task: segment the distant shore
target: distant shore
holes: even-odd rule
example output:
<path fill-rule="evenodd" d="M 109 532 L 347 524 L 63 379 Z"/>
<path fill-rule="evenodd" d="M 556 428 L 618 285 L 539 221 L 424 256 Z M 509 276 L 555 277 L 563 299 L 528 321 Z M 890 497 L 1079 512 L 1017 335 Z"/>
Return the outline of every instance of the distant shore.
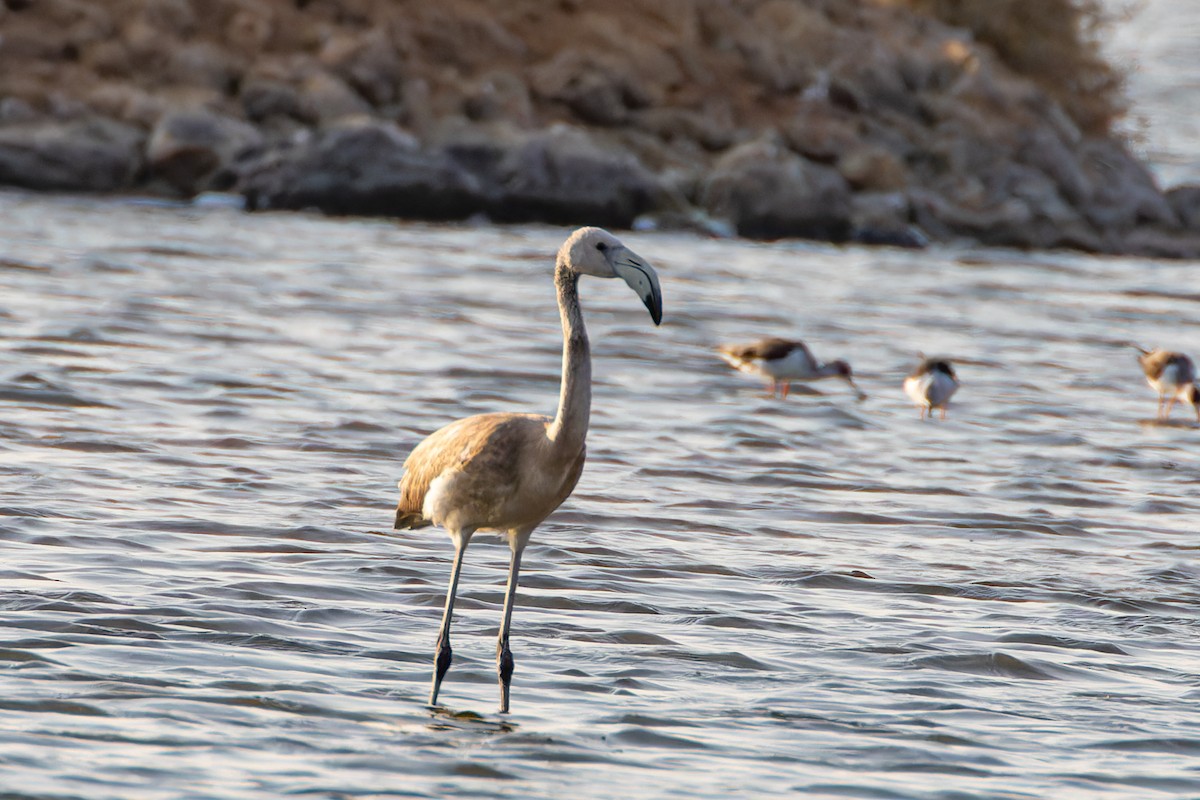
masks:
<path fill-rule="evenodd" d="M 720 235 L 917 246 L 933 241 L 968 241 L 1030 249 L 1067 248 L 1102 253 L 1200 259 L 1200 186 L 1163 189 L 1108 126 L 1102 86 L 1090 97 L 1056 90 L 1000 45 L 924 10 L 923 2 L 637 0 L 604 9 L 570 0 L 447 0 L 441 4 L 326 0 L 198 3 L 185 0 L 103 0 L 99 2 L 0 0 L 0 184 L 50 191 L 142 191 L 183 198 L 213 189 L 238 192 L 249 209 L 317 209 L 329 213 L 453 220 L 482 215 L 494 220 L 694 229 Z M 1063 87 L 1085 82 L 1064 74 Z"/>

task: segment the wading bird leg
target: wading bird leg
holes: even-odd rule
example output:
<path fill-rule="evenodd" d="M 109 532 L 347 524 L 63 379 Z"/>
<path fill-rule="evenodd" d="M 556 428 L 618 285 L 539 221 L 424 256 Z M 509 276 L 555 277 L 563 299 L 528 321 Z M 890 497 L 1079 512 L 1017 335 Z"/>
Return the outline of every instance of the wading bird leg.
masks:
<path fill-rule="evenodd" d="M 515 664 L 509 645 L 509 636 L 512 613 L 517 585 L 523 546 L 514 541 L 512 545 L 512 553 L 504 606 L 503 617 L 497 643 L 497 664 L 501 695 L 499 713 L 508 713 L 509 707 L 510 683 Z"/>
<path fill-rule="evenodd" d="M 1157 418 L 1162 420 L 1165 401 L 1166 400 L 1165 395 L 1160 394 L 1159 397 L 1158 411 Z"/>
<path fill-rule="evenodd" d="M 783 381 L 782 398 L 780 399 L 786 399 L 790 391 L 790 381 Z"/>
<path fill-rule="evenodd" d="M 920 421 L 924 421 L 926 417 L 926 413 L 927 409 L 925 406 L 921 406 L 919 412 L 920 416 L 919 417 Z"/>
<path fill-rule="evenodd" d="M 450 643 L 450 629 L 456 592 L 465 550 L 472 534 L 460 532 L 453 536 L 456 548 L 450 581 L 448 588 L 441 627 L 435 651 L 435 667 L 429 701 L 429 706 L 435 706 L 441 684 L 450 666 L 452 659 L 452 651 Z"/>
<path fill-rule="evenodd" d="M 947 413 L 947 408 L 948 407 L 944 406 L 941 408 L 940 419 L 945 421 Z"/>
<path fill-rule="evenodd" d="M 1164 419 L 1169 419 L 1171 412 L 1176 401 L 1176 396 L 1172 396 L 1169 400 L 1167 404 Z"/>

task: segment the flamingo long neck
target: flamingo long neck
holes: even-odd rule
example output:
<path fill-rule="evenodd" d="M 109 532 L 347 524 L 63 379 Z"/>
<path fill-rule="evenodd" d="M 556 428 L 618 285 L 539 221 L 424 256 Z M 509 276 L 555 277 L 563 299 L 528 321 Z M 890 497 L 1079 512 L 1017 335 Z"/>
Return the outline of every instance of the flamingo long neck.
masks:
<path fill-rule="evenodd" d="M 560 397 L 556 416 L 548 430 L 548 435 L 565 457 L 574 458 L 585 442 L 590 416 L 591 386 L 591 364 L 589 343 L 578 298 L 578 273 L 560 264 L 556 267 L 555 280 L 563 333 L 563 352 Z"/>

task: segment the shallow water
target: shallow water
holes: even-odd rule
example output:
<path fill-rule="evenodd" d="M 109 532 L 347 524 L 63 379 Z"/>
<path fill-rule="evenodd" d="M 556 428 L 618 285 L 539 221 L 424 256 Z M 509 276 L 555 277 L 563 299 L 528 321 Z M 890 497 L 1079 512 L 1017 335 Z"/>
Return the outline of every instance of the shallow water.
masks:
<path fill-rule="evenodd" d="M 441 531 L 390 532 L 402 456 L 425 433 L 467 413 L 507 409 L 553 411 L 561 349 L 550 269 L 564 229 L 425 226 L 0 194 L 0 474 L 0 793 L 19 798 L 333 797 L 722 797 L 777 794 L 867 798 L 1200 797 L 1200 457 L 1189 411 L 1176 409 L 1177 426 L 1153 425 L 1155 403 L 1126 340 L 1200 352 L 1196 264 L 941 249 L 924 253 L 629 233 L 623 239 L 660 268 L 667 312 L 660 330 L 621 283 L 586 280 L 581 287 L 593 345 L 596 386 L 588 466 L 576 493 L 537 533 L 526 557 L 514 626 L 513 715 L 495 716 L 494 646 L 507 554 L 500 540 L 480 534 L 467 554 L 443 715 L 423 707 L 451 548 Z M 820 356 L 849 358 L 870 399 L 859 405 L 844 386 L 827 383 L 778 403 L 713 356 L 714 344 L 766 334 L 803 335 Z M 964 384 L 946 422 L 920 422 L 899 388 L 918 351 L 955 357 Z"/>

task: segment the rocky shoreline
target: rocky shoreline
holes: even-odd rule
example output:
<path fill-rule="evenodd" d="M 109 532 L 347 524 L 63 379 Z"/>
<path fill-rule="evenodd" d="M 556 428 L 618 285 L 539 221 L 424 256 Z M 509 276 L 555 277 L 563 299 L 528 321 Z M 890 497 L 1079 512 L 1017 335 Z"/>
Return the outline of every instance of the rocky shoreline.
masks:
<path fill-rule="evenodd" d="M 495 221 L 684 228 L 756 238 L 794 237 L 910 246 L 960 240 L 1030 249 L 1069 248 L 1101 253 L 1200 259 L 1200 186 L 1162 191 L 1125 144 L 1006 62 L 993 47 L 909 3 L 836 0 L 630 0 L 596 9 L 575 0 L 445 0 L 436 4 L 349 0 L 0 0 L 0 184 L 48 191 L 149 192 L 185 197 L 212 190 L 239 192 L 249 209 L 317 209 L 329 213 L 449 220 L 482 215 Z"/>

